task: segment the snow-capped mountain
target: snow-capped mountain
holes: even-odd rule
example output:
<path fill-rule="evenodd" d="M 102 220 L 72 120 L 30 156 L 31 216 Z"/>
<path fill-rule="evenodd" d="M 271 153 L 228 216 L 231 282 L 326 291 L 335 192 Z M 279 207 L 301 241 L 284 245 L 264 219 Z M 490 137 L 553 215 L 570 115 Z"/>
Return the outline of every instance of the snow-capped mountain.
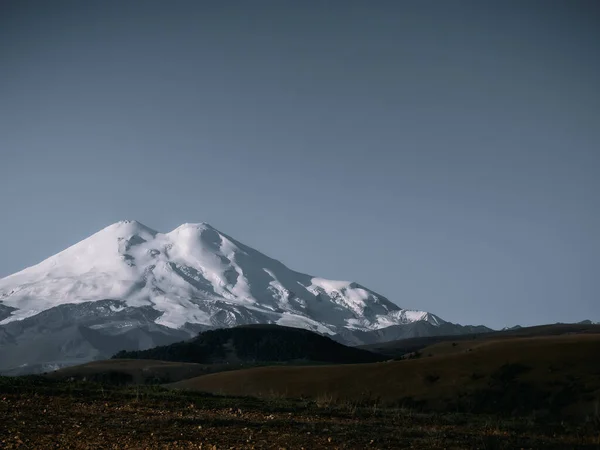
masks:
<path fill-rule="evenodd" d="M 144 348 L 191 336 L 200 330 L 254 323 L 272 323 L 305 328 L 328 335 L 357 331 L 363 332 L 422 321 L 437 326 L 446 322 L 431 313 L 403 309 L 382 296 L 356 283 L 323 279 L 293 271 L 281 263 L 237 241 L 207 224 L 185 224 L 167 233 L 159 233 L 135 221 L 120 221 L 38 264 L 0 280 L 0 372 L 20 366 L 31 368 L 33 364 L 71 364 L 104 356 L 117 347 Z M 41 337 L 55 337 L 66 329 L 72 330 L 52 344 L 60 350 L 47 349 L 28 357 L 23 350 L 32 346 L 47 346 L 48 339 L 42 342 Z"/>

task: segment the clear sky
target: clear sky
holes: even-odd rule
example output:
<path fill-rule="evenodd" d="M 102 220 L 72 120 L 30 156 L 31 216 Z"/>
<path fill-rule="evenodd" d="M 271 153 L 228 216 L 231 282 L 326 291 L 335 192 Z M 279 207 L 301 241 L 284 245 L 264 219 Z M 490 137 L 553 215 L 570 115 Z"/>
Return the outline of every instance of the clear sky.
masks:
<path fill-rule="evenodd" d="M 0 1 L 0 277 L 32 265 L 116 221 L 131 218 L 164 232 L 184 222 L 205 222 L 297 270 L 329 278 L 358 281 L 405 307 L 432 311 L 448 321 L 494 326 L 600 319 L 600 4 L 596 1 L 415 1 L 285 1 Z"/>

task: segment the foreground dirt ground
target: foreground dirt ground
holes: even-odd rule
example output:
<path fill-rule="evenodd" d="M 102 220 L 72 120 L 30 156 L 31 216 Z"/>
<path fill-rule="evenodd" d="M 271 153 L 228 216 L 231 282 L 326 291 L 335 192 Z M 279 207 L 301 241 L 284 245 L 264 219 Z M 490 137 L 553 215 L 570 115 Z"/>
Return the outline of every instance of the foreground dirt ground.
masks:
<path fill-rule="evenodd" d="M 325 404 L 195 395 L 163 391 L 141 392 L 137 389 L 106 391 L 102 388 L 91 391 L 66 389 L 52 390 L 17 386 L 0 391 L 0 448 L 61 449 L 267 449 L 313 449 L 317 448 L 344 449 L 381 448 L 453 449 L 472 448 L 488 449 L 509 448 L 600 448 L 600 431 L 594 423 L 576 424 L 537 423 L 535 417 L 503 419 L 484 416 L 449 414 L 423 414 L 404 410 L 378 409 L 376 405 L 361 408 L 352 405 L 332 406 Z"/>

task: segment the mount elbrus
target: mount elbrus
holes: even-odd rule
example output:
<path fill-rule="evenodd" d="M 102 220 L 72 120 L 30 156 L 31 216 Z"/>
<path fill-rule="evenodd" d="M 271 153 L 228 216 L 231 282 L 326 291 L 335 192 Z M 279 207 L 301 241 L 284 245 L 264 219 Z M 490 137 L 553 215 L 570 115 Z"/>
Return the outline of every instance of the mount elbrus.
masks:
<path fill-rule="evenodd" d="M 0 372 L 10 374 L 38 372 L 108 357 L 120 350 L 144 349 L 188 338 L 203 330 L 255 323 L 271 323 L 308 329 L 350 344 L 357 344 L 432 334 L 459 334 L 482 329 L 451 324 L 430 313 L 403 309 L 382 296 L 356 283 L 323 279 L 293 271 L 281 263 L 229 237 L 207 224 L 185 224 L 168 233 L 159 233 L 135 221 L 120 221 L 38 264 L 0 280 Z"/>

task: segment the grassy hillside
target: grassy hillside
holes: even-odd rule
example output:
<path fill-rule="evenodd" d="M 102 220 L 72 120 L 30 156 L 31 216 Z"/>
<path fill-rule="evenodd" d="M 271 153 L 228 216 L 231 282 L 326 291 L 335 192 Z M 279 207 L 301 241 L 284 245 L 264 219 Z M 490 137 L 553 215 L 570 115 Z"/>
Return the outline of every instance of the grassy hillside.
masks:
<path fill-rule="evenodd" d="M 386 358 L 370 351 L 345 346 L 328 338 L 307 330 L 273 325 L 249 325 L 226 329 L 206 331 L 191 340 L 141 351 L 123 351 L 116 354 L 113 358 L 124 359 L 147 359 L 208 364 L 233 364 L 248 363 L 259 364 L 267 362 L 288 362 L 302 363 L 311 362 L 344 364 L 345 363 L 368 363 L 382 360 Z"/>
<path fill-rule="evenodd" d="M 527 327 L 523 327 L 507 330 L 482 333 L 475 333 L 460 335 L 447 335 L 419 337 L 385 342 L 361 346 L 357 347 L 388 356 L 390 358 L 399 358 L 409 353 L 419 351 L 426 354 L 431 353 L 432 349 L 427 348 L 436 344 L 445 342 L 454 347 L 458 344 L 465 342 L 466 344 L 460 344 L 460 349 L 464 346 L 471 346 L 470 341 L 487 341 L 503 339 L 510 339 L 524 337 L 532 337 L 553 336 L 573 334 L 600 334 L 600 325 L 580 323 L 578 324 L 555 324 Z"/>
<path fill-rule="evenodd" d="M 510 339 L 464 341 L 461 347 L 449 345 L 453 352 L 437 352 L 434 356 L 408 360 L 359 365 L 311 367 L 269 367 L 208 375 L 175 383 L 170 387 L 236 395 L 304 397 L 337 402 L 378 403 L 384 405 L 422 406 L 430 409 L 501 412 L 505 413 L 539 411 L 545 414 L 598 414 L 600 400 L 600 334 L 571 334 L 567 335 L 535 337 L 517 337 Z"/>
<path fill-rule="evenodd" d="M 55 380 L 75 380 L 104 383 L 114 385 L 143 384 L 157 384 L 173 382 L 208 374 L 245 367 L 240 365 L 224 364 L 202 364 L 147 360 L 114 359 L 108 360 L 96 361 L 80 365 L 65 368 L 46 374 L 48 378 Z"/>

